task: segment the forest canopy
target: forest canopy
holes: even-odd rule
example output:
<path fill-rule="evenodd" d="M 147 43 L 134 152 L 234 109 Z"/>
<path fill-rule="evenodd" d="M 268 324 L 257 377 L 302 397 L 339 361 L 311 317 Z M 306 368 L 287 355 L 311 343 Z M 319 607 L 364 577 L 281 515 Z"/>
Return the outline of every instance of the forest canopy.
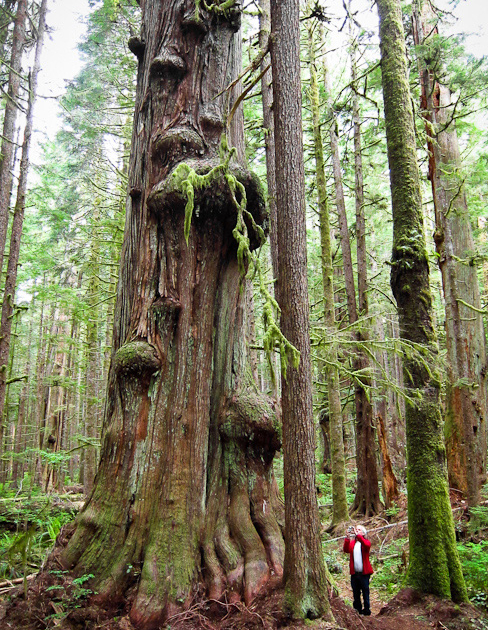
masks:
<path fill-rule="evenodd" d="M 334 6 L 316 1 L 90 0 L 79 50 L 81 68 L 58 97 L 59 123 L 53 132 L 35 112 L 43 98 L 43 49 L 57 5 L 49 0 L 0 0 L 0 41 L 3 129 L 0 152 L 0 250 L 2 310 L 0 329 L 0 502 L 21 501 L 20 515 L 7 506 L 4 521 L 23 539 L 22 563 L 15 559 L 21 539 L 6 537 L 0 577 L 8 581 L 27 576 L 29 544 L 42 556 L 43 507 L 37 516 L 21 516 L 34 497 L 75 497 L 79 504 L 65 509 L 48 537 L 55 547 L 32 587 L 40 601 L 49 589 L 64 588 L 68 595 L 51 605 L 58 616 L 69 620 L 73 598 L 106 611 L 115 604 L 135 628 L 158 628 L 205 599 L 248 608 L 265 593 L 284 587 L 283 608 L 290 619 L 337 620 L 329 543 L 339 539 L 352 519 L 381 532 L 380 520 L 397 522 L 406 552 L 395 551 L 395 594 L 402 586 L 463 605 L 470 599 L 486 611 L 486 582 L 467 561 L 465 544 L 474 544 L 473 558 L 485 548 L 487 529 L 487 414 L 488 217 L 486 213 L 488 64 L 457 23 L 463 2 L 376 0 L 372 5 L 353 0 Z"/>

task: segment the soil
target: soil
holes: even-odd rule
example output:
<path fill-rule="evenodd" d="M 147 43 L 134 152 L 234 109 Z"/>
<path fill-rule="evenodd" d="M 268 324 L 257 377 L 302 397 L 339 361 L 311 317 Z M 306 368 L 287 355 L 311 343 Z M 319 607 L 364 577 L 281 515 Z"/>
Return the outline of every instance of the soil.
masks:
<path fill-rule="evenodd" d="M 231 604 L 214 601 L 202 601 L 169 619 L 161 630 L 295 630 L 308 628 L 321 630 L 488 630 L 488 617 L 470 605 L 457 606 L 451 602 L 437 599 L 431 596 L 423 596 L 410 589 L 403 590 L 378 611 L 373 608 L 371 617 L 362 617 L 339 596 L 331 596 L 331 604 L 335 623 L 320 620 L 300 622 L 292 621 L 283 614 L 283 590 L 277 589 L 261 596 L 248 608 L 240 604 Z M 38 630 L 48 628 L 63 630 L 134 630 L 126 610 L 116 607 L 112 610 L 101 610 L 88 604 L 79 608 L 74 608 L 67 614 L 62 604 L 47 597 L 45 588 L 37 583 L 31 586 L 28 601 L 23 600 L 20 587 L 8 606 L 4 603 L 0 618 L 0 630 Z"/>
<path fill-rule="evenodd" d="M 292 630 L 306 628 L 323 630 L 488 630 L 488 614 L 468 604 L 458 606 L 449 601 L 417 593 L 411 589 L 402 590 L 387 602 L 384 593 L 375 583 L 374 574 L 371 583 L 371 617 L 360 616 L 352 607 L 352 592 L 347 569 L 338 566 L 333 576 L 334 584 L 330 599 L 335 623 L 320 620 L 299 622 L 289 619 L 283 612 L 283 589 L 276 587 L 263 592 L 248 608 L 242 604 L 206 600 L 203 593 L 196 593 L 192 606 L 169 619 L 160 630 Z M 55 550 L 37 577 L 30 581 L 27 600 L 23 598 L 23 586 L 9 589 L 8 593 L 2 594 L 5 589 L 0 589 L 0 630 L 135 630 L 129 619 L 131 595 L 102 609 L 90 603 L 89 583 L 78 583 L 58 566 Z M 406 504 L 398 503 L 399 510 L 390 523 L 384 515 L 361 521 L 368 531 L 368 536 L 372 542 L 372 563 L 380 562 L 381 555 L 391 541 L 407 538 Z M 462 500 L 451 496 L 458 528 L 462 529 L 465 510 Z M 328 539 L 326 544 L 337 550 L 342 547 L 342 537 L 339 531 L 335 538 Z"/>

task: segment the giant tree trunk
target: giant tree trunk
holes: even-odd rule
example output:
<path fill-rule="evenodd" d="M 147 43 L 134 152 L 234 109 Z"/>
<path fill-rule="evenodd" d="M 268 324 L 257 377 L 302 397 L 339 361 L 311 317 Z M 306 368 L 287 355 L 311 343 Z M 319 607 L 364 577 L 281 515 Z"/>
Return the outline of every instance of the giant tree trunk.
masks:
<path fill-rule="evenodd" d="M 285 604 L 292 616 L 302 618 L 314 618 L 324 615 L 331 616 L 326 586 L 326 576 L 320 541 L 320 526 L 315 486 L 315 432 L 313 423 L 307 270 L 304 170 L 301 109 L 299 0 L 271 0 L 272 50 L 275 137 L 278 234 L 279 292 L 282 331 L 286 338 L 300 353 L 299 365 L 289 364 L 286 374 L 282 373 L 282 394 L 286 540 L 285 575 Z"/>
<path fill-rule="evenodd" d="M 410 557 L 407 578 L 409 584 L 417 590 L 460 601 L 467 600 L 466 589 L 457 552 L 453 518 L 449 499 L 445 450 L 439 404 L 440 383 L 434 367 L 437 354 L 437 344 L 433 324 L 428 259 L 423 228 L 419 173 L 417 164 L 413 114 L 408 80 L 407 63 L 400 0 L 377 0 L 380 23 L 382 77 L 393 218 L 393 243 L 391 285 L 397 304 L 401 338 L 422 346 L 433 362 L 431 369 L 427 369 L 424 362 L 413 356 L 405 356 L 404 361 L 405 384 L 410 397 L 406 410 L 407 453 L 408 463 L 408 510 Z"/>
<path fill-rule="evenodd" d="M 428 54 L 419 56 L 422 94 L 422 113 L 426 120 L 429 156 L 429 177 L 432 187 L 436 222 L 435 239 L 445 298 L 448 381 L 446 401 L 446 440 L 450 486 L 465 492 L 469 505 L 476 505 L 479 501 L 479 491 L 486 478 L 487 448 L 487 369 L 486 342 L 476 266 L 471 263 L 472 254 L 475 250 L 462 174 L 462 166 L 455 123 L 453 119 L 454 112 L 449 87 L 438 82 L 439 69 L 432 68 L 427 61 Z M 415 44 L 427 47 L 437 34 L 434 14 L 430 2 L 417 0 L 414 4 L 413 18 Z"/>
<path fill-rule="evenodd" d="M 249 603 L 273 573 L 281 576 L 285 549 L 280 526 L 280 503 L 272 471 L 273 456 L 280 443 L 273 405 L 258 394 L 246 373 L 245 291 L 233 232 L 244 193 L 247 199 L 245 217 L 251 248 L 260 242 L 249 217 L 261 225 L 267 220 L 260 183 L 235 160 L 226 167 L 219 149 L 229 109 L 235 101 L 234 92 L 225 90 L 236 77 L 240 64 L 239 28 L 240 4 L 223 11 L 216 2 L 209 14 L 201 2 L 145 0 L 142 4 L 142 35 L 129 42 L 139 61 L 136 107 L 129 174 L 130 191 L 115 316 L 113 353 L 109 377 L 100 465 L 92 493 L 74 525 L 73 534 L 61 556 L 62 563 L 79 574 L 92 573 L 100 603 L 123 594 L 136 583 L 130 619 L 139 628 L 157 628 L 176 610 L 187 605 L 204 576 L 210 597 L 219 598 L 225 590 Z M 242 154 L 242 115 L 237 111 L 229 134 L 240 161 Z M 194 192 L 194 215 L 185 240 L 185 213 Z M 204 182 L 199 175 L 210 174 Z"/>

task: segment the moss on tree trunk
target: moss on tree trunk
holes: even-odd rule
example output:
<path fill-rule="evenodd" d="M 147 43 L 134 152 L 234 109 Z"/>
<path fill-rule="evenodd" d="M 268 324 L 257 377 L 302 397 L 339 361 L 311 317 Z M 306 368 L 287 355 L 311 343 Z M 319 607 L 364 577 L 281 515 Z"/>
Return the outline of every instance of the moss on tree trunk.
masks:
<path fill-rule="evenodd" d="M 436 221 L 435 240 L 444 291 L 446 319 L 446 339 L 448 375 L 446 402 L 447 407 L 445 432 L 450 486 L 464 492 L 471 506 L 478 504 L 480 488 L 486 479 L 487 447 L 487 411 L 486 342 L 476 264 L 471 263 L 475 249 L 462 173 L 462 164 L 454 118 L 455 108 L 452 102 L 449 87 L 440 83 L 429 59 L 429 49 L 436 45 L 438 36 L 435 17 L 430 2 L 415 0 L 413 13 L 414 39 L 417 45 L 422 94 L 421 100 L 422 114 L 426 121 L 429 157 L 429 177 L 431 181 Z"/>
<path fill-rule="evenodd" d="M 412 355 L 404 357 L 404 377 L 411 400 L 406 409 L 406 420 L 408 471 L 408 507 L 410 559 L 407 577 L 408 583 L 418 590 L 459 601 L 467 600 L 466 590 L 456 549 L 454 526 L 449 499 L 445 448 L 443 440 L 439 401 L 440 384 L 437 374 L 432 372 L 437 353 L 437 343 L 433 324 L 428 261 L 423 230 L 422 211 L 411 99 L 408 81 L 407 62 L 400 4 L 398 0 L 377 0 L 380 22 L 381 62 L 393 216 L 393 244 L 391 284 L 397 304 L 401 337 L 419 345 L 425 355 L 425 362 Z"/>
<path fill-rule="evenodd" d="M 114 347 L 106 401 L 101 459 L 92 494 L 72 527 L 71 537 L 60 555 L 63 565 L 78 574 L 95 574 L 92 587 L 100 604 L 124 597 L 133 586 L 132 623 L 143 629 L 157 628 L 172 614 L 188 604 L 204 582 L 210 597 L 219 599 L 225 591 L 248 604 L 272 576 L 282 576 L 284 555 L 282 506 L 272 471 L 273 456 L 280 445 L 280 432 L 273 403 L 257 392 L 247 369 L 245 290 L 233 233 L 238 217 L 238 204 L 246 196 L 250 248 L 257 247 L 261 238 L 252 225 L 267 226 L 264 198 L 259 182 L 243 167 L 242 114 L 237 110 L 228 137 L 238 156 L 224 169 L 217 169 L 226 114 L 236 98 L 236 90 L 224 91 L 237 75 L 240 64 L 239 4 L 214 12 L 187 0 L 169 3 L 147 0 L 142 7 L 142 33 L 129 44 L 140 60 L 129 178 L 129 197 L 114 327 Z M 190 196 L 193 203 L 191 221 L 187 211 Z M 199 177 L 212 173 L 203 186 Z"/>

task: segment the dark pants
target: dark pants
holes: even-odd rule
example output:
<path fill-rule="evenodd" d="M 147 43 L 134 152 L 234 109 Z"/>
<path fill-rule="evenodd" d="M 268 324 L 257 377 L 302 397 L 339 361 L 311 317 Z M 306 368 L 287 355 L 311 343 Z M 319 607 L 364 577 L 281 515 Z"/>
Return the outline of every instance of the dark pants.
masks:
<path fill-rule="evenodd" d="M 370 575 L 366 575 L 362 573 L 356 573 L 351 575 L 351 584 L 353 592 L 354 601 L 353 602 L 353 607 L 357 610 L 359 614 L 369 615 L 371 614 L 370 607 L 370 602 L 369 587 Z M 362 592 L 364 603 L 364 608 L 361 603 L 361 594 Z"/>

